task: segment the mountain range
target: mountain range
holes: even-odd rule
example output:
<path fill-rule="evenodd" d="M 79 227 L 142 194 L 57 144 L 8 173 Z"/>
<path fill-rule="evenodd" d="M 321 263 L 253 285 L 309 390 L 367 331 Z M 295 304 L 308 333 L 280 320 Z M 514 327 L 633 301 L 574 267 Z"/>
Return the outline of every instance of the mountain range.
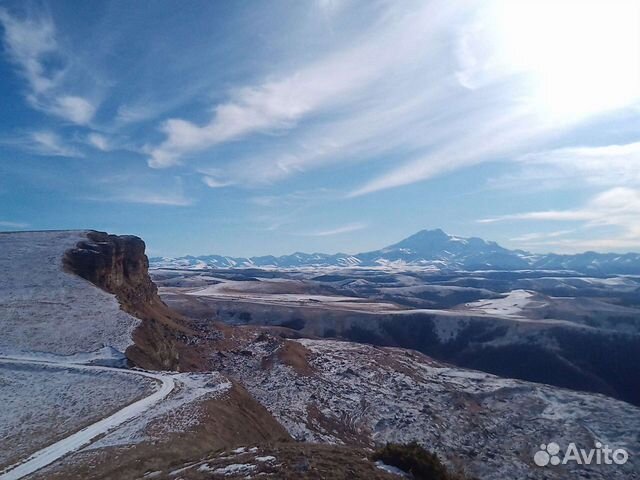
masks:
<path fill-rule="evenodd" d="M 204 269 L 211 268 L 293 268 L 316 267 L 424 267 L 442 271 L 477 270 L 566 270 L 591 274 L 640 274 L 640 254 L 632 253 L 627 254 L 587 252 L 576 254 L 536 254 L 521 250 L 511 250 L 503 247 L 494 242 L 475 237 L 464 237 L 449 235 L 440 229 L 422 230 L 399 242 L 381 249 L 352 255 L 341 253 L 332 254 L 299 252 L 281 256 L 232 257 L 220 255 L 186 256 L 171 258 L 167 257 L 151 257 L 150 262 L 152 268 Z"/>

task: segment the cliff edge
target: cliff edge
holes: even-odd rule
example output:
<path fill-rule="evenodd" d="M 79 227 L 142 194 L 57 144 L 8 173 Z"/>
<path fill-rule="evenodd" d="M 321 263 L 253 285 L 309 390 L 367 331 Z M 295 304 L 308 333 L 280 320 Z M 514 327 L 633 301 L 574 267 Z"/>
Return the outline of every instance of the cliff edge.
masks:
<path fill-rule="evenodd" d="M 87 280 L 103 290 L 116 296 L 122 310 L 142 321 L 133 333 L 134 344 L 128 347 L 125 353 L 128 359 L 136 365 L 146 369 L 193 371 L 202 370 L 203 366 L 197 348 L 186 348 L 189 339 L 196 334 L 190 327 L 187 319 L 168 308 L 157 295 L 157 288 L 148 275 L 148 259 L 145 253 L 145 242 L 138 237 L 130 235 L 119 236 L 97 231 L 89 231 L 86 235 L 86 240 L 82 240 L 65 252 L 63 262 L 65 270 Z"/>

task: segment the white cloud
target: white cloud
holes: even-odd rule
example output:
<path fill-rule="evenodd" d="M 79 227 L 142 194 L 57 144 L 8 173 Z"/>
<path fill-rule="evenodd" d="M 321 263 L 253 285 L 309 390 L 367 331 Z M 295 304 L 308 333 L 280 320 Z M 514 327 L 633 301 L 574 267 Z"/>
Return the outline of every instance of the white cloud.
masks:
<path fill-rule="evenodd" d="M 640 190 L 623 187 L 617 187 L 605 191 L 595 196 L 582 207 L 574 209 L 560 210 L 534 211 L 493 217 L 479 220 L 480 223 L 492 223 L 517 220 L 566 221 L 582 221 L 592 225 L 614 225 L 629 228 L 635 228 L 635 225 L 640 225 Z"/>
<path fill-rule="evenodd" d="M 39 155 L 48 156 L 76 157 L 80 157 L 83 155 L 74 147 L 66 144 L 60 136 L 54 132 L 50 131 L 38 131 L 30 134 L 29 139 L 22 141 L 22 146 L 28 150 Z"/>
<path fill-rule="evenodd" d="M 429 5 L 418 10 L 395 12 L 395 18 L 382 25 L 375 25 L 371 30 L 355 40 L 350 48 L 342 48 L 337 52 L 290 73 L 267 80 L 261 84 L 239 88 L 232 94 L 229 101 L 216 106 L 211 121 L 203 125 L 198 125 L 185 119 L 173 118 L 164 122 L 161 129 L 167 138 L 159 145 L 149 147 L 149 165 L 155 168 L 163 168 L 181 163 L 183 157 L 253 133 L 292 129 L 302 120 L 334 108 L 343 108 L 375 90 L 378 82 L 393 82 L 389 76 L 408 68 L 413 71 L 412 63 L 426 52 L 416 50 L 416 45 L 425 44 L 437 33 L 440 26 L 431 20 L 439 7 L 438 17 L 445 17 L 448 9 L 445 5 Z"/>
<path fill-rule="evenodd" d="M 6 221 L 0 221 L 0 228 L 17 229 L 23 229 L 28 227 L 30 225 L 27 223 L 20 222 Z"/>
<path fill-rule="evenodd" d="M 140 103 L 128 105 L 122 105 L 118 108 L 115 120 L 115 123 L 119 125 L 124 125 L 147 120 L 156 116 L 162 108 L 154 104 L 148 99 L 144 104 Z"/>
<path fill-rule="evenodd" d="M 542 166 L 549 176 L 573 180 L 578 178 L 582 181 L 597 185 L 640 185 L 640 142 L 620 145 L 612 145 L 589 147 L 579 147 L 558 149 L 525 155 L 519 159 L 526 165 Z"/>
<path fill-rule="evenodd" d="M 509 76 L 514 73 L 502 65 L 495 68 L 490 65 L 491 59 L 473 52 L 474 69 L 487 67 L 492 73 L 474 84 L 473 91 L 460 84 L 461 70 L 470 69 L 470 53 L 465 57 L 464 48 L 487 33 L 476 31 L 472 22 L 467 24 L 468 11 L 453 3 L 436 1 L 427 3 L 387 4 L 382 8 L 379 22 L 354 40 L 350 47 L 337 46 L 337 53 L 328 55 L 287 74 L 274 76 L 259 84 L 237 89 L 228 101 L 217 105 L 210 122 L 198 124 L 182 118 L 169 119 L 160 126 L 166 140 L 147 148 L 149 166 L 160 168 L 182 163 L 185 158 L 224 143 L 257 133 L 276 132 L 257 154 L 237 157 L 222 168 L 228 181 L 243 185 L 268 183 L 329 165 L 362 162 L 374 159 L 383 165 L 381 158 L 387 159 L 387 170 L 355 187 L 348 195 L 352 197 L 410 184 L 483 162 L 509 159 L 540 147 L 550 136 L 558 134 L 571 123 L 559 124 L 534 105 L 525 94 L 526 86 Z M 455 58 L 456 48 L 463 51 Z M 451 25 L 463 25 L 458 30 Z"/>
<path fill-rule="evenodd" d="M 101 134 L 96 132 L 92 132 L 87 136 L 87 140 L 89 144 L 102 151 L 109 151 L 111 148 L 109 142 L 105 136 Z"/>
<path fill-rule="evenodd" d="M 537 242 L 546 241 L 549 239 L 566 236 L 575 232 L 575 229 L 569 229 L 565 230 L 561 230 L 549 232 L 535 232 L 521 235 L 510 239 L 513 242 L 529 244 Z"/>
<path fill-rule="evenodd" d="M 495 56 L 494 14 L 513 40 L 528 41 L 503 19 L 499 1 L 486 10 L 481 4 L 465 5 L 434 1 L 427 3 L 391 3 L 379 8 L 380 18 L 371 29 L 336 47 L 336 53 L 326 55 L 288 73 L 274 74 L 261 83 L 239 88 L 231 93 L 228 100 L 215 106 L 211 121 L 198 124 L 184 118 L 170 118 L 161 125 L 164 142 L 147 147 L 149 166 L 160 168 L 180 164 L 188 157 L 227 142 L 255 134 L 278 132 L 262 145 L 259 154 L 236 158 L 223 168 L 229 181 L 244 185 L 274 182 L 293 175 L 331 165 L 387 158 L 388 169 L 353 189 L 348 196 L 357 196 L 417 182 L 482 162 L 511 159 L 541 147 L 548 138 L 559 135 L 582 118 L 559 119 L 540 107 L 541 99 L 528 90 L 531 85 L 517 73 L 533 72 L 535 65 L 515 65 L 509 42 L 500 43 L 507 50 L 501 58 Z M 576 48 L 577 60 L 584 69 L 581 46 L 568 39 L 563 49 Z M 532 2 L 529 9 L 535 10 L 537 27 L 548 9 Z M 579 25 L 581 35 L 598 18 L 595 13 Z M 513 7 L 508 12 L 519 22 L 527 21 Z M 603 22 L 609 22 L 623 14 L 617 11 L 615 15 L 605 15 Z M 320 2 L 321 9 L 332 9 L 333 2 Z M 546 42 L 539 47 L 545 52 L 552 47 Z M 485 15 L 479 23 L 476 14 Z"/>
<path fill-rule="evenodd" d="M 478 220 L 479 223 L 492 223 L 515 220 L 530 220 L 553 221 L 572 221 L 591 220 L 597 216 L 596 212 L 584 210 L 548 210 L 546 211 L 538 211 L 514 214 L 506 215 Z"/>
<path fill-rule="evenodd" d="M 0 22 L 4 29 L 4 41 L 5 47 L 12 61 L 20 67 L 33 92 L 37 94 L 45 92 L 54 86 L 61 72 L 46 72 L 41 60 L 45 55 L 55 53 L 57 49 L 54 26 L 50 18 L 44 16 L 28 18 L 20 20 L 10 15 L 6 9 L 0 8 Z"/>
<path fill-rule="evenodd" d="M 84 125 L 90 122 L 95 113 L 96 107 L 85 99 L 77 96 L 65 95 L 57 98 L 51 107 L 51 111 L 61 117 L 69 120 L 77 124 Z"/>
<path fill-rule="evenodd" d="M 87 98 L 67 93 L 62 84 L 65 77 L 68 60 L 67 55 L 61 49 L 56 37 L 56 30 L 52 18 L 42 13 L 36 16 L 28 16 L 21 19 L 11 15 L 6 9 L 0 8 L 0 23 L 4 30 L 4 47 L 9 57 L 27 81 L 28 87 L 27 100 L 32 107 L 80 125 L 86 125 L 93 117 L 97 108 Z"/>
<path fill-rule="evenodd" d="M 181 192 L 177 192 L 165 191 L 159 192 L 147 190 L 135 187 L 132 187 L 125 190 L 111 192 L 99 197 L 87 197 L 86 199 L 91 201 L 125 203 L 142 204 L 164 206 L 178 206 L 183 207 L 192 205 L 195 203 L 193 199 L 187 197 Z"/>
<path fill-rule="evenodd" d="M 224 181 L 215 178 L 211 176 L 203 176 L 203 181 L 208 187 L 213 188 L 220 188 L 232 185 L 234 184 L 232 182 Z"/>
<path fill-rule="evenodd" d="M 335 14 L 337 12 L 344 6 L 344 0 L 316 0 L 316 3 L 321 10 L 325 13 L 329 15 Z"/>
<path fill-rule="evenodd" d="M 579 186 L 612 187 L 619 186 L 640 187 L 640 141 L 631 143 L 594 146 L 580 146 L 540 151 L 519 156 L 514 159 L 516 170 L 490 178 L 487 183 L 488 188 L 532 191 L 537 190 L 564 189 Z"/>
<path fill-rule="evenodd" d="M 135 203 L 155 205 L 178 206 L 189 206 L 193 204 L 193 200 L 186 197 L 181 194 L 168 193 L 166 192 L 161 193 L 138 191 L 133 191 L 113 198 L 114 200 L 129 203 Z"/>
<path fill-rule="evenodd" d="M 330 229 L 301 234 L 301 235 L 306 236 L 320 237 L 340 235 L 341 234 L 348 233 L 361 230 L 367 228 L 367 224 L 361 223 L 353 223 Z"/>
<path fill-rule="evenodd" d="M 535 242 L 540 245 L 557 246 L 564 249 L 570 248 L 575 251 L 585 248 L 602 249 L 640 248 L 640 189 L 635 189 L 624 187 L 617 187 L 602 192 L 591 199 L 583 206 L 575 209 L 542 211 L 536 211 L 513 214 L 478 220 L 482 223 L 491 223 L 513 221 L 577 222 L 581 227 L 590 229 L 607 227 L 613 228 L 619 233 L 615 237 L 597 238 L 593 236 L 578 238 L 571 238 L 560 240 Z M 564 236 L 570 232 L 560 231 L 556 236 Z M 534 237 L 521 239 L 526 242 L 538 239 Z"/>
<path fill-rule="evenodd" d="M 554 130 L 554 126 L 536 118 L 525 106 L 504 104 L 499 108 L 482 109 L 478 111 L 471 109 L 455 120 L 434 125 L 433 130 L 436 137 L 443 136 L 442 140 L 437 142 L 426 152 L 404 161 L 398 166 L 367 182 L 349 194 L 353 197 L 410 184 L 435 177 L 442 174 L 483 162 L 499 159 L 505 159 L 541 141 Z M 447 130 L 453 137 L 445 137 Z M 505 111 L 499 113 L 500 108 Z"/>
<path fill-rule="evenodd" d="M 194 199 L 188 196 L 183 179 L 179 176 L 167 178 L 156 174 L 148 174 L 130 171 L 120 171 L 122 172 L 104 175 L 91 179 L 96 193 L 83 198 L 91 201 L 142 204 L 164 206 L 178 206 L 183 207 L 190 206 L 196 203 Z"/>

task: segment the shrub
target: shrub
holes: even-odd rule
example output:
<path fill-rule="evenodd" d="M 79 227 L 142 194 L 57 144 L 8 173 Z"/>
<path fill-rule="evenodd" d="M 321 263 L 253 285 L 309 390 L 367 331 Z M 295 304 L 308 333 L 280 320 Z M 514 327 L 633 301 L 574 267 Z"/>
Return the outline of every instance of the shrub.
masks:
<path fill-rule="evenodd" d="M 385 446 L 375 451 L 372 456 L 372 460 L 377 461 L 379 460 L 388 465 L 394 466 L 402 470 L 411 474 L 415 480 L 463 480 L 463 477 L 449 472 L 446 467 L 434 453 L 428 451 L 416 442 L 405 444 L 389 443 Z"/>

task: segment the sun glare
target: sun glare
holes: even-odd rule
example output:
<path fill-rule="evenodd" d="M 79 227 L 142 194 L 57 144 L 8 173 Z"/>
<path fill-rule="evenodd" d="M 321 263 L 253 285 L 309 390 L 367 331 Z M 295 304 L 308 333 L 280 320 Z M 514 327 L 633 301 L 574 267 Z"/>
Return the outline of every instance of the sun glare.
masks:
<path fill-rule="evenodd" d="M 507 65 L 517 71 L 527 74 L 532 86 L 531 96 L 537 104 L 551 114 L 563 117 L 580 117 L 628 106 L 640 99 L 640 1 L 622 0 L 584 0 L 528 1 L 506 0 L 498 3 L 494 11 L 498 44 Z"/>

